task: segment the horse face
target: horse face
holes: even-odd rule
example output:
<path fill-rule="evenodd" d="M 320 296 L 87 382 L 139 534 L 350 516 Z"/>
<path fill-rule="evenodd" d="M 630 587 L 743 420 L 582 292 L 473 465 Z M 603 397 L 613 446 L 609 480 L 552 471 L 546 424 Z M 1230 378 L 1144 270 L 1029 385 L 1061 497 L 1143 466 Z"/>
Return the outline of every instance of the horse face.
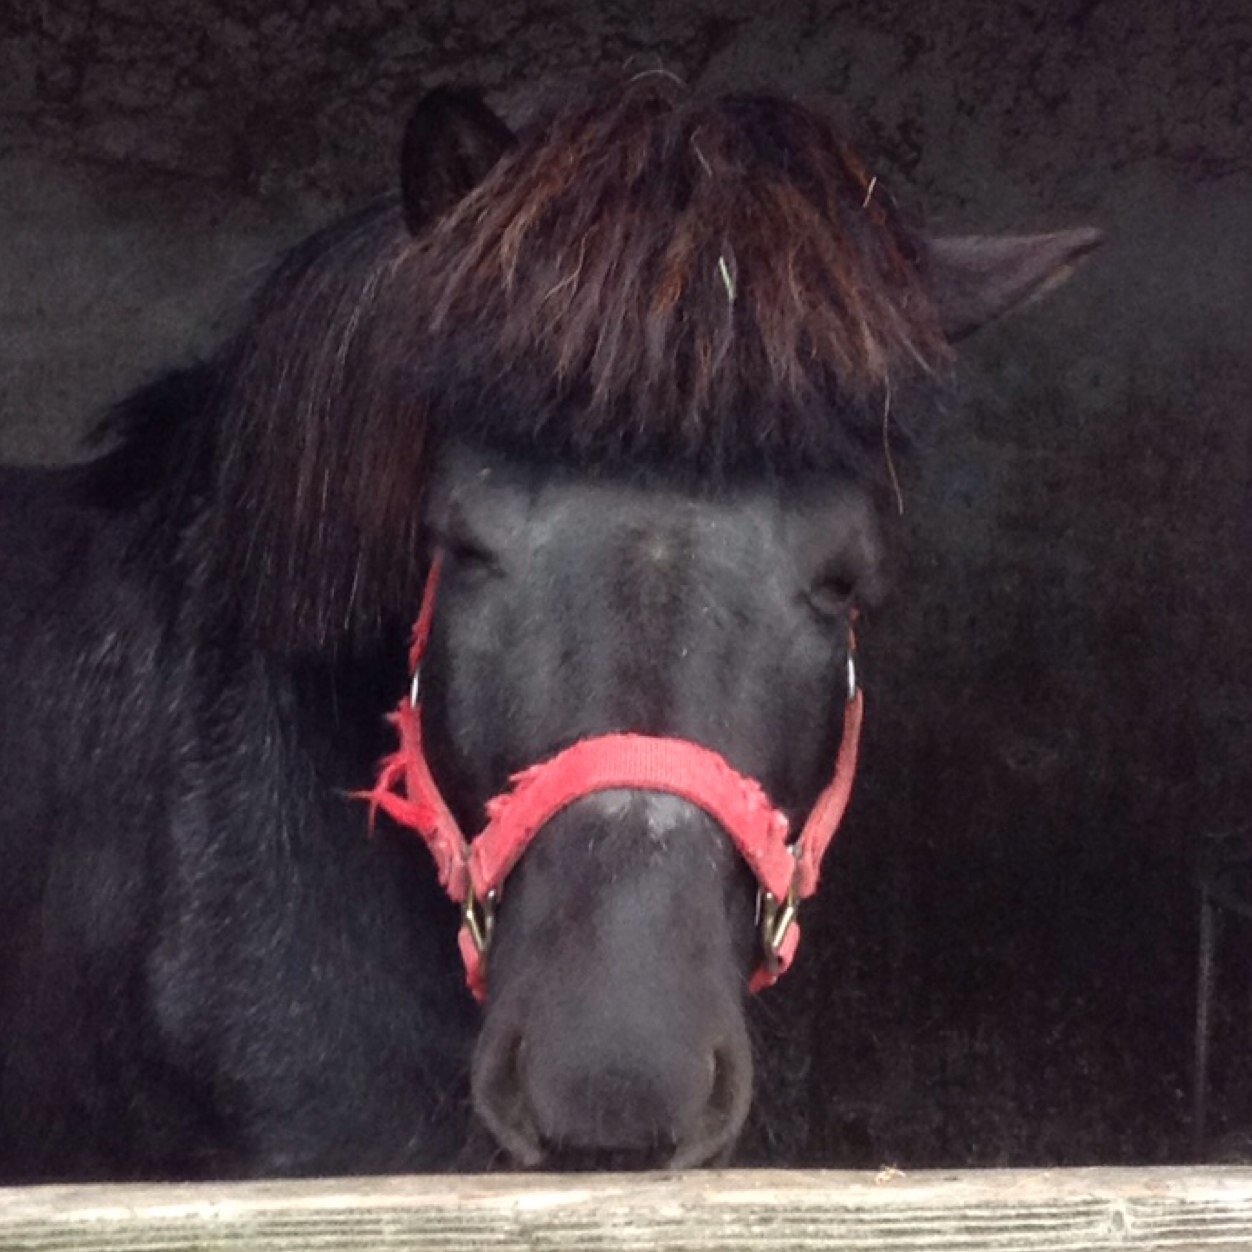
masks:
<path fill-rule="evenodd" d="M 686 738 L 714 749 L 764 786 L 775 804 L 801 820 L 832 769 L 841 730 L 849 607 L 879 593 L 881 543 L 870 501 L 859 488 L 827 479 L 786 478 L 694 493 L 665 478 L 586 478 L 454 447 L 445 457 L 432 494 L 429 526 L 445 562 L 424 678 L 426 750 L 445 794 L 467 832 L 481 826 L 484 801 L 507 786 L 508 775 L 588 736 L 621 731 Z M 745 989 L 757 952 L 754 881 L 726 834 L 700 808 L 673 796 L 616 789 L 575 801 L 542 829 L 505 886 L 488 961 L 486 1014 L 473 1068 L 474 1107 L 506 1151 L 525 1164 L 698 1164 L 726 1153 L 742 1127 L 751 1095 L 751 1059 L 744 1017 Z"/>
<path fill-rule="evenodd" d="M 369 535 L 412 534 L 410 483 L 428 484 L 426 526 L 443 555 L 438 604 L 423 668 L 424 739 L 432 771 L 463 828 L 472 831 L 511 775 L 587 737 L 626 731 L 691 740 L 718 752 L 798 822 L 831 774 L 841 729 L 851 606 L 877 593 L 881 546 L 869 497 L 838 477 L 779 476 L 698 488 L 655 463 L 682 448 L 693 466 L 810 464 L 861 465 L 900 386 L 927 385 L 948 359 L 947 342 L 1045 291 L 1098 241 L 1092 230 L 1001 240 L 916 238 L 830 126 L 795 103 L 753 94 L 702 101 L 667 79 L 644 75 L 599 88 L 594 104 L 536 114 L 516 137 L 475 96 L 440 90 L 418 107 L 405 134 L 402 194 L 412 245 L 389 256 L 370 306 L 414 329 L 374 340 L 405 361 L 390 374 L 403 385 L 360 407 L 379 427 L 377 462 L 347 480 L 369 490 L 347 513 Z M 487 1012 L 472 1071 L 476 1110 L 506 1150 L 523 1163 L 701 1163 L 729 1149 L 746 1115 L 752 1079 L 743 998 L 756 953 L 753 883 L 724 832 L 694 804 L 650 792 L 604 791 L 579 798 L 546 824 L 506 883 L 487 965 Z M 454 430 L 518 450 L 544 439 L 546 465 L 446 446 L 438 464 L 411 465 Z M 380 542 L 344 579 L 353 597 L 375 577 L 384 595 L 412 573 L 383 580 L 397 548 Z M 551 461 L 590 462 L 605 448 L 632 449 L 641 461 L 634 474 L 562 475 Z M 355 458 L 364 419 L 355 412 L 342 428 Z M 414 320 L 414 291 L 439 293 L 427 316 Z M 356 314 L 335 355 L 345 360 L 360 331 Z M 320 545 L 333 538 L 321 514 L 306 528 Z"/>

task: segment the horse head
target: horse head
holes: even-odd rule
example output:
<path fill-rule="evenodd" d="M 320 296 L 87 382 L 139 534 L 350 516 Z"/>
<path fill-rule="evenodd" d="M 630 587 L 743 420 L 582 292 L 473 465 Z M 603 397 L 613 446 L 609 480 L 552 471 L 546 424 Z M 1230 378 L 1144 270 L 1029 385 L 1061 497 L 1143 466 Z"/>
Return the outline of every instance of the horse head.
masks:
<path fill-rule="evenodd" d="M 831 783 L 848 725 L 853 615 L 880 598 L 887 580 L 884 513 L 898 450 L 947 371 L 951 341 L 1046 289 L 1097 241 L 1093 230 L 1008 238 L 929 239 L 911 229 L 880 182 L 817 110 L 767 95 L 701 96 L 660 75 L 638 75 L 546 103 L 515 133 L 470 93 L 440 90 L 419 106 L 404 140 L 402 206 L 347 233 L 335 274 L 297 254 L 261 309 L 238 371 L 237 419 L 219 481 L 257 528 L 242 563 L 253 629 L 274 647 L 315 649 L 417 613 L 425 591 L 419 701 L 407 705 L 411 768 L 430 774 L 388 808 L 445 845 L 444 881 L 468 913 L 472 968 L 485 1004 L 472 1078 L 475 1109 L 507 1153 L 522 1163 L 698 1164 L 724 1157 L 744 1124 L 753 1082 L 745 1009 L 751 981 L 768 981 L 797 935 L 789 908 L 816 885 L 816 863 L 798 891 L 778 888 L 719 813 L 721 787 L 792 865 L 797 835 Z M 507 873 L 474 894 L 474 837 L 539 769 L 561 758 L 576 776 L 505 855 Z M 699 752 L 712 782 L 643 784 L 612 755 L 624 738 L 645 744 L 682 776 Z M 609 754 L 594 786 L 562 755 L 584 743 Z M 284 331 L 292 307 L 308 310 L 298 336 Z"/>

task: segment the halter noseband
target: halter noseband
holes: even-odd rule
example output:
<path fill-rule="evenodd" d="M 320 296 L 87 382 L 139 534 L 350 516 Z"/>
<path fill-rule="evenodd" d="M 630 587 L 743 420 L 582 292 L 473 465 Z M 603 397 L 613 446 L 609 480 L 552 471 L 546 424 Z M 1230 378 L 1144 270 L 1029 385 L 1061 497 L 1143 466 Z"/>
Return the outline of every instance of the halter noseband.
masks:
<path fill-rule="evenodd" d="M 467 841 L 432 777 L 422 743 L 420 673 L 433 615 L 441 565 L 437 555 L 428 575 L 410 649 L 412 689 L 389 718 L 399 735 L 399 747 L 382 762 L 374 788 L 366 795 L 373 811 L 380 809 L 421 836 L 434 857 L 442 887 L 463 910 L 459 944 L 470 990 L 480 1002 L 485 996 L 485 955 L 490 944 L 495 906 L 506 878 L 539 831 L 556 814 L 582 796 L 609 789 L 651 790 L 680 796 L 704 810 L 724 829 L 758 881 L 762 958 L 749 983 L 752 992 L 773 984 L 791 964 L 799 939 L 798 904 L 817 890 L 821 862 L 846 811 L 855 772 L 863 710 L 851 645 L 848 656 L 848 689 L 842 737 L 831 782 L 820 794 L 797 839 L 788 842 L 790 824 L 756 780 L 739 773 L 719 753 L 686 739 L 610 733 L 585 739 L 511 777 L 511 788 L 486 803 L 487 823 L 477 836 Z"/>

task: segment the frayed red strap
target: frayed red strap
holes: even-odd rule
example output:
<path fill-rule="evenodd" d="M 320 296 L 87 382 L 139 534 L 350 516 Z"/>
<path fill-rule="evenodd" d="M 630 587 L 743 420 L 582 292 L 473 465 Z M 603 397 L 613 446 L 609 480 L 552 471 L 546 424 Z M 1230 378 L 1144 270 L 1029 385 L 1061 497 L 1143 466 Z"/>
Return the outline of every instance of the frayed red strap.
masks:
<path fill-rule="evenodd" d="M 420 710 L 405 699 L 388 719 L 398 732 L 400 746 L 382 762 L 374 788 L 365 795 L 373 813 L 380 809 L 398 823 L 419 832 L 434 857 L 441 885 L 454 902 L 464 903 L 468 881 L 468 847 L 458 824 L 446 805 L 429 771 L 422 744 Z"/>
<path fill-rule="evenodd" d="M 764 888 L 781 898 L 788 892 L 796 864 L 787 844 L 788 820 L 772 806 L 758 782 L 735 771 L 719 754 L 692 741 L 627 734 L 609 734 L 580 741 L 553 757 L 512 777 L 513 788 L 488 802 L 489 824 L 470 846 L 470 872 L 475 892 L 481 896 L 501 885 L 537 832 L 564 807 L 588 794 L 611 789 L 647 790 L 677 795 L 700 807 L 724 828 Z"/>
<path fill-rule="evenodd" d="M 822 861 L 839 828 L 849 803 L 858 760 L 864 701 L 862 690 L 858 686 L 845 704 L 843 728 L 834 774 L 830 783 L 820 794 L 795 843 L 797 896 L 802 899 L 812 896 L 817 891 Z"/>
<path fill-rule="evenodd" d="M 382 761 L 374 787 L 360 797 L 369 801 L 371 817 L 380 809 L 398 823 L 420 833 L 434 857 L 441 885 L 455 902 L 464 903 L 468 882 L 468 847 L 459 826 L 447 806 L 428 768 L 422 740 L 420 705 L 417 700 L 421 664 L 429 638 L 442 564 L 441 556 L 436 555 L 428 572 L 420 610 L 413 629 L 409 657 L 413 683 L 409 698 L 403 699 L 387 720 L 396 728 L 399 742 L 396 750 Z"/>

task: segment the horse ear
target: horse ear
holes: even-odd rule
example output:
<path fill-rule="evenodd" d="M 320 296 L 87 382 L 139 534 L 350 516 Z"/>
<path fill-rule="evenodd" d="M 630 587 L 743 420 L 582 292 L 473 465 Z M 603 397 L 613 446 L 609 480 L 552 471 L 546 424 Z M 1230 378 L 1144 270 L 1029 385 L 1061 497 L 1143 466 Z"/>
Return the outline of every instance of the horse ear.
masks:
<path fill-rule="evenodd" d="M 957 340 L 1011 310 L 1035 300 L 1069 277 L 1078 263 L 1102 241 L 1101 231 L 1093 228 L 1080 228 L 1052 233 L 1022 236 L 960 236 L 932 237 L 927 240 L 930 279 L 942 327 L 950 340 Z"/>
<path fill-rule="evenodd" d="M 445 87 L 432 90 L 419 102 L 406 127 L 401 150 L 401 191 L 406 224 L 413 235 L 422 231 L 465 196 L 488 174 L 502 154 L 514 144 L 514 136 L 508 126 L 472 90 Z"/>

